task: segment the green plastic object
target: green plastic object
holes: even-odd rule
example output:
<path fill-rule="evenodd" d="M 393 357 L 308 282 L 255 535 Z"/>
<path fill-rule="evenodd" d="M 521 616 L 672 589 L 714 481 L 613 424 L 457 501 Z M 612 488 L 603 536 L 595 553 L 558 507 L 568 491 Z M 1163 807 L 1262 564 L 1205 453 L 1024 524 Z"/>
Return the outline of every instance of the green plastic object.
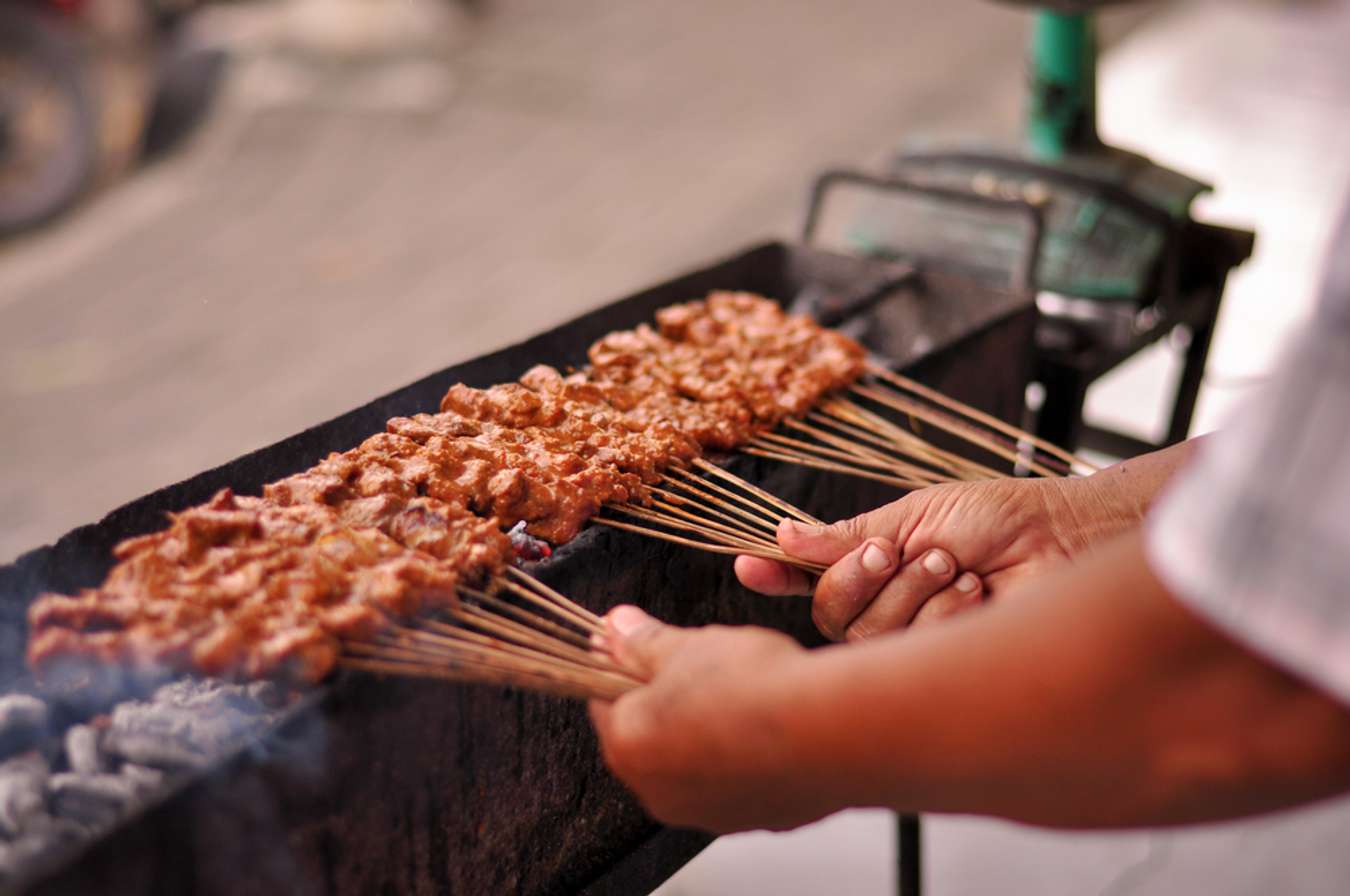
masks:
<path fill-rule="evenodd" d="M 1035 13 L 1031 45 L 1031 90 L 1028 103 L 1027 134 L 1029 152 L 1034 159 L 1046 162 L 1058 162 L 1070 155 L 1088 152 L 1100 146 L 1096 128 L 1096 76 L 1097 48 L 1093 16 L 1085 13 L 1064 13 L 1042 10 Z"/>

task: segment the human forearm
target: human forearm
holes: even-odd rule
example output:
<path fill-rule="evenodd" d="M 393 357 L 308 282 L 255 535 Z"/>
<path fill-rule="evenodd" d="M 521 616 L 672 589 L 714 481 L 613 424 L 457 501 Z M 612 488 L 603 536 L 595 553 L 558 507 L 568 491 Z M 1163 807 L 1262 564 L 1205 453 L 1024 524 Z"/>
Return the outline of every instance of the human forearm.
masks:
<path fill-rule="evenodd" d="M 1336 792 L 1350 786 L 1350 712 L 1220 637 L 1170 599 L 1146 568 L 1138 537 L 1131 537 L 1020 596 L 931 629 L 814 653 L 793 665 L 789 681 L 775 684 L 776 692 L 793 694 L 783 707 L 784 739 L 795 747 L 792 762 L 842 805 L 883 804 L 897 808 L 993 814 L 1049 825 L 1083 827 L 1177 823 L 1254 813 Z"/>
<path fill-rule="evenodd" d="M 1134 528 L 1140 523 L 1173 474 L 1183 466 L 1210 436 L 1202 436 L 1141 456 L 1121 461 L 1088 477 L 1035 481 L 1043 494 L 1049 514 L 1061 538 L 1073 554 Z"/>

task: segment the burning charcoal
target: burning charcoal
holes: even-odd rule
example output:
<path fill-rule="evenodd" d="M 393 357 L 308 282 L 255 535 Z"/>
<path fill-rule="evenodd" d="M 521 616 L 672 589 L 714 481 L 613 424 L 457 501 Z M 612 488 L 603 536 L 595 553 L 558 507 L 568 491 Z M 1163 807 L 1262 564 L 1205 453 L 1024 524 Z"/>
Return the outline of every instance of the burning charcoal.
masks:
<path fill-rule="evenodd" d="M 509 530 L 508 535 L 516 557 L 520 560 L 527 562 L 533 562 L 545 559 L 552 555 L 552 550 L 548 543 L 532 536 L 525 531 L 526 523 L 522 520 Z"/>
<path fill-rule="evenodd" d="M 135 784 L 119 775 L 107 774 L 83 775 L 71 772 L 52 775 L 48 781 L 48 790 L 51 796 L 54 814 L 62 818 L 67 818 L 95 826 L 112 821 L 137 795 Z"/>
<path fill-rule="evenodd" d="M 120 775 L 141 791 L 149 791 L 158 788 L 165 778 L 164 772 L 158 769 L 127 762 L 121 768 Z"/>
<path fill-rule="evenodd" d="M 152 766 L 160 768 L 199 768 L 208 764 L 209 758 L 171 733 L 163 734 L 152 731 L 142 732 L 112 728 L 105 737 L 105 746 L 108 752 L 121 757 L 135 764 Z"/>
<path fill-rule="evenodd" d="M 46 814 L 45 783 L 49 774 L 49 765 L 41 755 L 29 754 L 0 763 L 0 831 L 11 837 L 17 836 L 30 826 L 34 820 Z"/>
<path fill-rule="evenodd" d="M 157 767 L 200 767 L 248 734 L 259 730 L 272 714 L 258 701 L 252 686 L 223 684 L 219 682 L 184 679 L 158 689 L 150 701 L 123 703 L 114 708 L 109 729 L 104 740 L 105 750 L 135 763 Z"/>
<path fill-rule="evenodd" d="M 28 746 L 45 733 L 48 722 L 48 708 L 42 700 L 34 696 L 23 694 L 11 694 L 0 697 L 0 755 L 13 749 L 15 744 L 21 749 Z"/>
<path fill-rule="evenodd" d="M 85 775 L 93 775 L 107 770 L 99 746 L 100 734 L 92 725 L 74 725 L 66 732 L 65 743 L 67 761 L 72 771 Z"/>

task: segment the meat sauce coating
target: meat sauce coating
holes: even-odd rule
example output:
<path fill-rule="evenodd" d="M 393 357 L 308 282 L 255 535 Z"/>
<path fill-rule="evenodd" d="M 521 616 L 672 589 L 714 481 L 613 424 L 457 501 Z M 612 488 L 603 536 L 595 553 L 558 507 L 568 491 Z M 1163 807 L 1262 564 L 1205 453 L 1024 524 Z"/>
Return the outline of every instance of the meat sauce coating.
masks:
<path fill-rule="evenodd" d="M 569 541 L 605 502 L 648 502 L 649 488 L 671 464 L 687 462 L 706 451 L 730 451 L 786 417 L 805 413 L 827 393 L 860 377 L 865 353 L 856 343 L 751 293 L 714 292 L 705 299 L 661 309 L 652 326 L 610 333 L 589 348 L 590 366 L 567 376 L 546 365 L 530 369 L 518 381 L 482 389 L 453 385 L 438 412 L 391 419 L 385 429 L 349 451 L 330 455 L 310 469 L 266 486 L 261 499 L 220 492 L 211 501 L 173 516 L 168 530 L 122 542 L 115 551 L 117 563 L 102 586 L 72 596 L 41 595 L 30 608 L 29 662 L 38 669 L 68 658 L 242 677 L 281 676 L 316 682 L 333 669 L 343 638 L 366 639 L 390 621 L 453 602 L 457 583 L 497 573 L 512 557 L 505 529 L 523 521 L 529 534 L 557 544 Z"/>
<path fill-rule="evenodd" d="M 404 546 L 377 528 L 351 525 L 340 512 L 317 502 L 284 507 L 263 499 L 237 496 L 225 489 L 207 503 L 173 516 L 167 530 L 122 542 L 114 552 L 119 561 L 101 587 L 72 596 L 46 595 L 30 607 L 29 663 L 38 669 L 72 656 L 125 665 L 238 677 L 282 677 L 309 683 L 322 679 L 336 663 L 342 638 L 367 638 L 393 619 L 452 604 L 460 576 L 501 553 L 493 542 L 501 533 L 466 528 L 450 540 L 438 523 L 439 557 Z M 400 512 L 386 515 L 385 524 L 417 530 L 427 508 L 414 502 Z"/>

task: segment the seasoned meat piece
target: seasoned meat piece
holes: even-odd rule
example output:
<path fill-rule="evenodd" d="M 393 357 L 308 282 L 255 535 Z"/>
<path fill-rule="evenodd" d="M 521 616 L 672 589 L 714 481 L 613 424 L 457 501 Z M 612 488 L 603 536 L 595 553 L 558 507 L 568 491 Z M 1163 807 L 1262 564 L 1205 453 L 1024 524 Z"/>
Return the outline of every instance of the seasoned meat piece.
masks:
<path fill-rule="evenodd" d="M 731 449 L 787 416 L 803 414 L 825 394 L 850 383 L 862 374 L 864 353 L 859 345 L 804 318 L 785 314 L 774 302 L 747 293 L 713 293 L 705 300 L 662 309 L 657 315 L 659 332 L 640 326 L 632 331 L 611 334 L 595 344 L 590 351 L 592 379 L 628 386 L 640 395 L 639 404 L 625 411 L 646 421 L 663 415 L 708 448 Z M 688 399 L 694 408 L 683 407 L 678 399 Z"/>
<path fill-rule="evenodd" d="M 101 588 L 70 597 L 51 595 L 40 597 L 30 609 L 30 662 L 39 669 L 63 659 L 88 658 L 138 667 L 161 666 L 176 671 L 194 670 L 214 675 L 283 675 L 314 682 L 327 673 L 337 658 L 339 639 L 355 631 L 373 631 L 386 617 L 410 615 L 426 607 L 454 603 L 457 567 L 404 547 L 376 529 L 353 529 L 343 524 L 335 510 L 315 503 L 281 507 L 262 499 L 233 496 L 227 489 L 203 506 L 175 515 L 169 530 L 123 544 L 117 551 L 120 560 Z M 481 529 L 462 528 L 447 519 L 434 537 L 450 557 L 465 568 L 500 560 L 490 555 L 492 538 L 484 548 Z M 414 503 L 399 519 L 411 527 L 415 518 L 426 521 L 426 508 Z"/>
<path fill-rule="evenodd" d="M 864 352 L 856 343 L 749 293 L 715 292 L 704 299 L 660 310 L 652 325 L 611 333 L 589 348 L 590 367 L 568 375 L 539 365 L 514 382 L 477 390 L 461 383 L 449 388 L 438 413 L 393 418 L 384 432 L 265 488 L 263 499 L 220 493 L 207 503 L 173 516 L 167 530 L 127 540 L 115 548 L 116 564 L 101 587 L 72 596 L 44 595 L 30 607 L 29 662 L 38 667 L 72 659 L 248 676 L 285 675 L 312 682 L 332 669 L 342 638 L 369 638 L 392 619 L 453 602 L 457 582 L 492 575 L 511 558 L 511 540 L 501 529 L 522 523 L 529 535 L 558 543 L 569 541 L 605 502 L 649 502 L 650 488 L 670 465 L 690 461 L 706 450 L 732 450 L 789 416 L 804 414 L 825 395 L 854 381 L 863 371 Z"/>

